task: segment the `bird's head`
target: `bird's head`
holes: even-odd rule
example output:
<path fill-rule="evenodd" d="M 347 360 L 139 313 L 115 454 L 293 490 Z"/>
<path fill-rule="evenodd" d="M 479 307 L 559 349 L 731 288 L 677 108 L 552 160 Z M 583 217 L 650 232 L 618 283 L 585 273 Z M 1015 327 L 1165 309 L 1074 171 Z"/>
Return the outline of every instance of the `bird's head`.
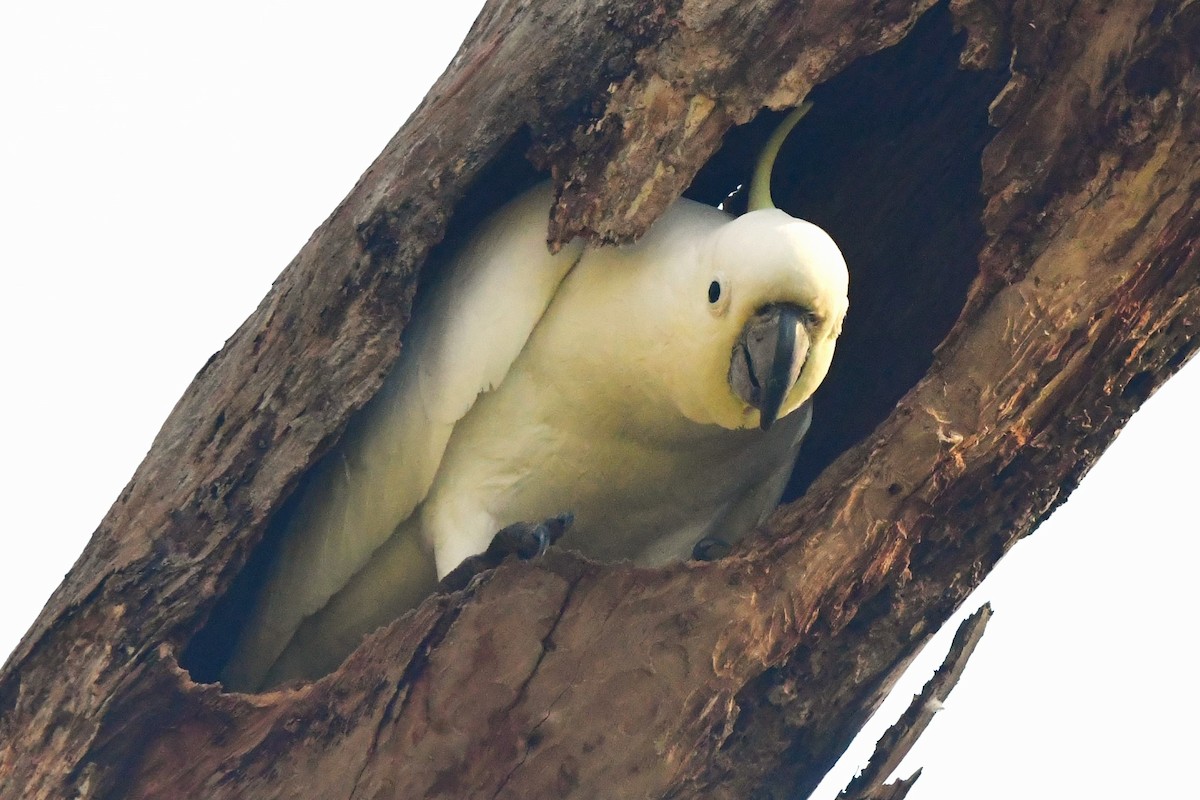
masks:
<path fill-rule="evenodd" d="M 785 136 L 811 107 L 807 103 L 789 115 L 772 136 L 761 154 L 750 189 L 749 212 L 711 228 L 693 253 L 692 260 L 675 275 L 675 291 L 682 293 L 703 346 L 701 391 L 680 403 L 690 418 L 712 422 L 726 428 L 759 427 L 766 430 L 779 418 L 788 415 L 810 398 L 828 372 L 847 308 L 848 272 L 842 254 L 829 235 L 815 225 L 776 209 L 769 192 L 771 168 Z"/>
<path fill-rule="evenodd" d="M 724 427 L 770 427 L 777 419 L 792 412 L 811 397 L 828 372 L 847 308 L 848 269 L 834 241 L 819 227 L 775 209 L 761 209 L 733 220 L 713 232 L 708 269 L 700 271 L 695 289 L 710 319 L 705 326 L 710 330 L 728 396 L 713 409 L 715 420 Z"/>
<path fill-rule="evenodd" d="M 609 408 L 618 424 L 647 436 L 671 436 L 675 422 L 685 420 L 685 436 L 695 435 L 694 424 L 730 429 L 767 428 L 811 397 L 828 372 L 847 307 L 847 267 L 838 247 L 821 228 L 774 208 L 758 177 L 751 183 L 751 211 L 737 218 L 686 198 L 673 204 L 639 242 L 628 246 L 590 250 L 557 291 L 555 305 L 572 311 L 548 315 L 537 341 L 556 351 L 545 360 L 562 368 L 553 374 L 597 408 Z M 756 176 L 767 176 L 779 142 L 803 112 L 801 108 L 776 132 L 760 159 Z M 602 391 L 610 392 L 601 404 L 594 397 Z"/>

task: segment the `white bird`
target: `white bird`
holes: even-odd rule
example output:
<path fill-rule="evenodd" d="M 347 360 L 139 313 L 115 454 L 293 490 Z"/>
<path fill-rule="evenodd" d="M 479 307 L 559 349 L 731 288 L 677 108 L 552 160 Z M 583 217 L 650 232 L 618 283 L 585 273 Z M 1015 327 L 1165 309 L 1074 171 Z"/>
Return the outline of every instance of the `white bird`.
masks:
<path fill-rule="evenodd" d="M 552 255 L 545 243 L 552 188 L 542 184 L 491 215 L 448 262 L 412 318 L 398 362 L 377 395 L 352 419 L 342 440 L 308 477 L 284 530 L 281 548 L 221 677 L 228 689 L 251 691 L 329 672 L 372 630 L 414 607 L 463 559 L 482 552 L 501 527 L 571 511 L 575 521 L 561 544 L 596 559 L 654 565 L 690 557 L 696 542 L 711 535 L 732 542 L 759 523 L 778 503 L 811 416 L 809 399 L 826 374 L 847 307 L 847 270 L 839 249 L 823 230 L 773 207 L 769 192 L 770 170 L 780 143 L 808 106 L 803 106 L 774 134 L 758 164 L 750 195 L 751 211 L 737 218 L 696 202 L 679 199 L 635 245 L 591 248 L 576 240 Z"/>

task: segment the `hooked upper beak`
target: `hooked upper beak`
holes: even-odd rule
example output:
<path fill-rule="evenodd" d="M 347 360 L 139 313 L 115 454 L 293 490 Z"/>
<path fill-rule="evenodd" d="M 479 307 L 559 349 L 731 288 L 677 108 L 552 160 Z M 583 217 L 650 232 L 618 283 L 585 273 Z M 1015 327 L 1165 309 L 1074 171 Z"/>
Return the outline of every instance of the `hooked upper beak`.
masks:
<path fill-rule="evenodd" d="M 767 431 L 776 420 L 781 407 L 798 378 L 808 353 L 810 342 L 803 321 L 806 313 L 796 306 L 788 304 L 777 304 L 764 307 L 748 321 L 734 346 L 729 374 L 729 382 L 736 395 L 760 411 L 760 428 Z"/>

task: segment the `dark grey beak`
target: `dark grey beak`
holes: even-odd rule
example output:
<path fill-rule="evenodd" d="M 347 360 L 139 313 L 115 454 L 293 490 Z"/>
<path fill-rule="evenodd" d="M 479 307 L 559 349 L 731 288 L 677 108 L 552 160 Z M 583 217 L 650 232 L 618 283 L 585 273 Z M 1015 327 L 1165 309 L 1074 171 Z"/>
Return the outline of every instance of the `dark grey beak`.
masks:
<path fill-rule="evenodd" d="M 805 312 L 793 305 L 780 304 L 765 307 L 748 321 L 734 347 L 729 374 L 729 382 L 735 393 L 746 402 L 760 411 L 760 426 L 763 431 L 769 429 L 774 422 L 785 399 L 798 378 L 809 350 L 809 339 L 803 323 Z"/>

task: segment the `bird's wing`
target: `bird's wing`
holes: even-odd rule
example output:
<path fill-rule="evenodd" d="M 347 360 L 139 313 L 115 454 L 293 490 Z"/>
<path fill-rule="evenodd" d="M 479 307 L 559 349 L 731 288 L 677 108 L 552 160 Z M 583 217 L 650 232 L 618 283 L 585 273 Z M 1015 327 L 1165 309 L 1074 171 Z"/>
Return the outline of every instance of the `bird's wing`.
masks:
<path fill-rule="evenodd" d="M 534 188 L 494 214 L 446 264 L 440 281 L 431 289 L 409 325 L 400 359 L 376 396 L 353 418 L 338 446 L 312 471 L 286 524 L 278 556 L 259 603 L 246 625 L 225 674 L 227 684 L 257 685 L 306 618 L 321 609 L 370 559 L 373 554 L 412 513 L 430 489 L 455 424 L 470 410 L 479 395 L 500 384 L 551 300 L 561 281 L 583 254 L 583 244 L 574 241 L 552 255 L 546 245 L 547 220 L 552 198 L 549 184 Z"/>

